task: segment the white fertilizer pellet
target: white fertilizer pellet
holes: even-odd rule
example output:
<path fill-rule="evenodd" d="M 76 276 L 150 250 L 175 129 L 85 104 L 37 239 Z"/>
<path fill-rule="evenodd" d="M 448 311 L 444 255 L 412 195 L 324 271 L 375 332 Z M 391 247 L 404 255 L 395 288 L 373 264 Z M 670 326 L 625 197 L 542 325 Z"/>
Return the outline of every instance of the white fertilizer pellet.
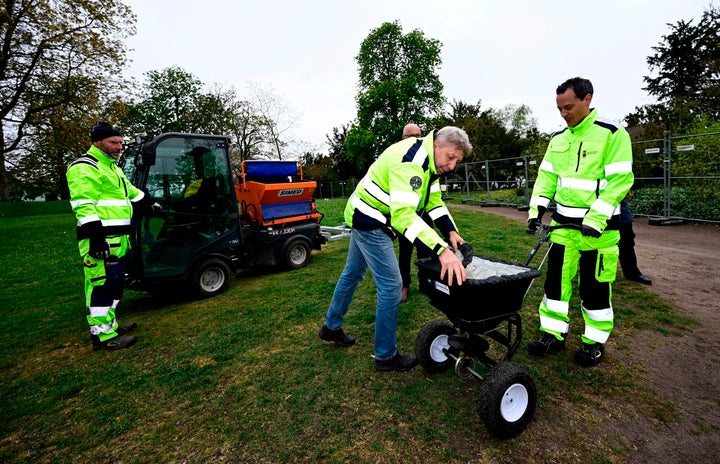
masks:
<path fill-rule="evenodd" d="M 496 277 L 514 275 L 526 272 L 527 268 L 515 265 L 492 261 L 486 260 L 474 255 L 472 262 L 466 267 L 467 279 L 480 280 L 486 279 L 490 277 Z M 463 257 L 459 251 L 455 253 L 461 261 Z"/>

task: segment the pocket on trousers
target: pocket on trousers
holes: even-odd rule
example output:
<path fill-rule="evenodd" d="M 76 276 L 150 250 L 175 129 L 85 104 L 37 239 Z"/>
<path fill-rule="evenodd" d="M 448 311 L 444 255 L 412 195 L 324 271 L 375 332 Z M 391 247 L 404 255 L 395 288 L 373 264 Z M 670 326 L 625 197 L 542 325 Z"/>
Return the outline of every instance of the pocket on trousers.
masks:
<path fill-rule="evenodd" d="M 599 249 L 598 250 L 595 272 L 595 276 L 598 282 L 612 282 L 615 280 L 617 272 L 617 267 L 619 252 L 617 246 L 613 246 Z"/>

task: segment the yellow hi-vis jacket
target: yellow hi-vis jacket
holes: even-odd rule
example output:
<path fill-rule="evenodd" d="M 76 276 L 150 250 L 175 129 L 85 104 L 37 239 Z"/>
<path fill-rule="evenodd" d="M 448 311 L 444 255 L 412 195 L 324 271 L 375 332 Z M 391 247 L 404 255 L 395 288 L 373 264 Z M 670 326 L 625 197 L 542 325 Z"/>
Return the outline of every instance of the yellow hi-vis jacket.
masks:
<path fill-rule="evenodd" d="M 87 152 L 69 165 L 66 175 L 71 198 L 70 203 L 77 220 L 77 239 L 82 240 L 101 230 L 104 236 L 114 236 L 129 235 L 131 231 L 131 222 L 133 211 L 132 202 L 138 202 L 144 198 L 144 192 L 133 186 L 113 159 L 93 145 Z"/>
<path fill-rule="evenodd" d="M 553 134 L 543 160 L 539 168 L 530 203 L 529 218 L 538 218 L 538 206 L 547 208 L 551 200 L 555 201 L 557 209 L 553 214 L 553 219 L 560 223 L 584 224 L 602 232 L 607 229 L 614 230 L 619 228 L 620 203 L 635 182 L 632 170 L 632 150 L 630 137 L 625 129 L 608 121 L 599 118 L 594 108 L 587 117 L 578 125 Z"/>
<path fill-rule="evenodd" d="M 394 144 L 387 148 L 371 166 L 350 197 L 345 210 L 345 220 L 348 225 L 359 230 L 390 229 L 405 236 L 410 242 L 421 249 L 426 248 L 439 255 L 449 244 L 417 214 L 426 211 L 437 227 L 446 237 L 457 228 L 442 199 L 440 184 L 435 165 L 433 145 L 434 133 L 430 132 L 425 138 L 409 138 Z"/>

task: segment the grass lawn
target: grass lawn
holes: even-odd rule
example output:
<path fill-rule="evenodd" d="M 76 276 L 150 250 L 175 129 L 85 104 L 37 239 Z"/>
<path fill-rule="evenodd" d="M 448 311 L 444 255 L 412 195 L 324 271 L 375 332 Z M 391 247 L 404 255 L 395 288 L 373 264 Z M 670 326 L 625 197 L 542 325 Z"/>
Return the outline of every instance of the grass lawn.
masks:
<path fill-rule="evenodd" d="M 66 202 L 0 205 L 0 251 L 3 273 L 0 289 L 0 463 L 171 462 L 600 462 L 621 463 L 628 446 L 617 431 L 607 431 L 609 401 L 627 411 L 672 421 L 672 405 L 659 403 L 642 383 L 642 366 L 621 364 L 612 354 L 625 350 L 621 342 L 610 343 L 607 361 L 596 369 L 578 369 L 571 360 L 582 325 L 578 311 L 574 312 L 571 350 L 541 361 L 527 356 L 526 344 L 537 336 L 536 306 L 541 297 L 541 279 L 533 284 L 521 312 L 525 326 L 524 342 L 513 360 L 529 369 L 536 378 L 540 400 L 535 418 L 519 438 L 503 441 L 490 437 L 476 411 L 477 380 L 462 381 L 451 371 L 434 376 L 418 368 L 407 373 L 375 373 L 372 358 L 375 298 L 374 282 L 368 277 L 361 284 L 346 319 L 345 329 L 359 340 L 355 347 L 344 349 L 323 343 L 316 335 L 346 257 L 347 240 L 333 241 L 314 253 L 308 267 L 290 272 L 243 271 L 236 274 L 229 290 L 215 298 L 191 301 L 175 297 L 127 291 L 118 309 L 119 322 L 138 321 L 138 344 L 120 352 L 93 352 L 89 343 L 82 292 L 82 271 L 77 254 L 74 219 Z M 535 241 L 517 222 L 487 213 L 457 209 L 452 211 L 463 237 L 481 254 L 522 262 Z M 654 328 L 662 336 L 675 336 L 686 323 L 671 308 L 641 287 L 618 283 L 614 290 L 618 340 L 638 329 Z M 409 302 L 401 305 L 397 340 L 401 351 L 412 352 L 417 331 L 428 321 L 445 317 L 418 292 L 415 281 Z M 323 225 L 340 225 L 344 200 L 320 200 L 317 207 L 326 214 Z M 588 441 L 579 429 L 590 430 L 603 423 L 605 432 Z"/>

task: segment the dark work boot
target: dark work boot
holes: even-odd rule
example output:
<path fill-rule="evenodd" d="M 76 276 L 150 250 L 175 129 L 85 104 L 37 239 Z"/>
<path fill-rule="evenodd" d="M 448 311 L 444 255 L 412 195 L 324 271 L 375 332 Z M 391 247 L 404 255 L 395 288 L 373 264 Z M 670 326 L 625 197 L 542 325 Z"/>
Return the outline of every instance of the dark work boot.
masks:
<path fill-rule="evenodd" d="M 376 359 L 375 362 L 375 370 L 381 372 L 389 372 L 393 371 L 398 372 L 408 371 L 417 365 L 418 361 L 415 355 L 408 355 L 410 354 L 403 355 L 398 351 L 394 357 L 388 360 L 381 361 Z"/>
<path fill-rule="evenodd" d="M 121 349 L 128 348 L 135 344 L 137 340 L 135 336 L 125 335 L 119 335 L 105 341 L 101 342 L 97 336 L 90 336 L 93 343 L 93 350 L 97 351 L 102 349 L 107 350 L 117 350 Z"/>
<path fill-rule="evenodd" d="M 353 346 L 356 342 L 355 338 L 345 334 L 343 329 L 339 328 L 334 330 L 330 329 L 325 325 L 323 325 L 318 334 L 321 339 L 329 342 L 333 342 L 340 346 L 345 347 Z"/>
<path fill-rule="evenodd" d="M 133 321 L 134 322 L 129 322 L 118 326 L 117 330 L 116 328 L 116 333 L 119 335 L 124 335 L 132 331 L 137 328 L 137 323 Z"/>
<path fill-rule="evenodd" d="M 528 345 L 528 350 L 531 355 L 543 357 L 555 352 L 563 350 L 565 347 L 565 340 L 558 340 L 555 335 L 547 333 L 546 332 L 540 340 L 532 342 Z"/>
<path fill-rule="evenodd" d="M 604 356 L 604 346 L 600 343 L 595 343 L 591 344 L 583 343 L 581 348 L 576 352 L 575 359 L 577 364 L 583 367 L 592 367 L 599 364 Z"/>

